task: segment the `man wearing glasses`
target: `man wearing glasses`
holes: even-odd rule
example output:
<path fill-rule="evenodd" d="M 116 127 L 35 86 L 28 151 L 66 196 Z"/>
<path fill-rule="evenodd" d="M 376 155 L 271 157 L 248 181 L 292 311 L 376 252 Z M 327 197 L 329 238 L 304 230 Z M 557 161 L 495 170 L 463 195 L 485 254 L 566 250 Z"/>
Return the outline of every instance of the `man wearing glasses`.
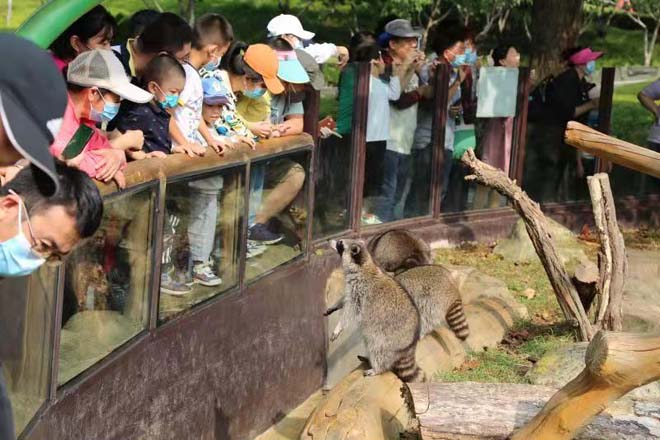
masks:
<path fill-rule="evenodd" d="M 103 209 L 103 201 L 93 181 L 83 172 L 55 163 L 48 150 L 59 129 L 67 100 L 65 84 L 50 56 L 31 42 L 11 34 L 0 34 L 0 57 L 4 62 L 0 75 L 0 440 L 13 439 L 15 435 L 11 407 L 4 381 L 2 363 L 19 358 L 22 345 L 26 306 L 25 283 L 19 279 L 33 272 L 47 261 L 57 262 L 70 252 L 79 241 L 94 234 L 100 223 Z"/>

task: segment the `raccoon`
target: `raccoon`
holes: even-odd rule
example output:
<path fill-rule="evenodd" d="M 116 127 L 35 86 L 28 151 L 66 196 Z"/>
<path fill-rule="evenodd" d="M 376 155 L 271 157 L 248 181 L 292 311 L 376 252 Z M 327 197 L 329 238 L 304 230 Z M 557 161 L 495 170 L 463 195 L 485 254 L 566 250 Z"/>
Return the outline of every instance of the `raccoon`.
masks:
<path fill-rule="evenodd" d="M 326 315 L 343 307 L 342 316 L 331 337 L 332 342 L 336 339 L 344 328 L 352 321 L 356 321 L 361 331 L 369 357 L 371 368 L 365 371 L 366 376 L 377 375 L 390 370 L 405 382 L 424 381 L 424 374 L 417 365 L 415 359 L 415 351 L 419 336 L 419 315 L 409 294 L 390 276 L 384 273 L 373 261 L 364 242 L 360 240 L 341 240 L 331 244 L 341 256 L 345 277 L 345 293 L 339 303 L 327 311 Z"/>
<path fill-rule="evenodd" d="M 396 280 L 405 288 L 412 298 L 420 314 L 420 338 L 431 332 L 445 321 L 459 339 L 464 340 L 469 336 L 469 327 L 465 316 L 459 291 L 451 271 L 441 265 L 425 265 L 410 269 L 395 276 Z"/>
<path fill-rule="evenodd" d="M 372 238 L 368 245 L 368 249 L 376 263 L 386 271 L 396 273 L 418 266 L 423 265 L 432 264 L 431 251 L 429 245 L 415 234 L 407 230 L 393 229 L 382 233 Z"/>

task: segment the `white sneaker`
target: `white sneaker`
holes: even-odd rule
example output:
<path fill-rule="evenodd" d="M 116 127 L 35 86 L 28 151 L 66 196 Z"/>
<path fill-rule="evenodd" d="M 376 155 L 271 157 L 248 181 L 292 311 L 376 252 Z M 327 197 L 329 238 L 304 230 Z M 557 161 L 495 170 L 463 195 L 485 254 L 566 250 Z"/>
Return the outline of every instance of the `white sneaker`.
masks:
<path fill-rule="evenodd" d="M 213 271 L 208 263 L 203 263 L 194 265 L 193 270 L 193 279 L 195 282 L 204 286 L 213 287 L 222 284 L 222 279 Z"/>
<path fill-rule="evenodd" d="M 248 240 L 247 243 L 247 247 L 246 258 L 248 259 L 253 258 L 264 253 L 266 249 L 266 246 L 257 242 L 253 240 Z"/>

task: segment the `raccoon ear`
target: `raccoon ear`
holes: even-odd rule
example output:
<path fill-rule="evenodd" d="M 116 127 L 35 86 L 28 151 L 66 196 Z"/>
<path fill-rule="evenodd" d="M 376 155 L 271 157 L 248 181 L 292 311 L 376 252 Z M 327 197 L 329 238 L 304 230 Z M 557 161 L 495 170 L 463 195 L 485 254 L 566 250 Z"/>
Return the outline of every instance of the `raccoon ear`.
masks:
<path fill-rule="evenodd" d="M 350 251 L 352 256 L 356 256 L 359 255 L 361 250 L 359 245 L 353 244 L 352 246 L 351 244 Z"/>

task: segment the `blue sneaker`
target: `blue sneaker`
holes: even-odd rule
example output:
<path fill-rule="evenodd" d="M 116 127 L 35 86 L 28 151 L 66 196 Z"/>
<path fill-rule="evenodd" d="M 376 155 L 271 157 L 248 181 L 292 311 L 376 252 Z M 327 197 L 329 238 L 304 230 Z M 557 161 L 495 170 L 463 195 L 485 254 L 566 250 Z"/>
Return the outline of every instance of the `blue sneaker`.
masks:
<path fill-rule="evenodd" d="M 265 224 L 257 223 L 248 229 L 248 239 L 259 243 L 268 245 L 275 244 L 279 242 L 284 238 L 283 235 L 274 233 L 269 230 Z"/>

